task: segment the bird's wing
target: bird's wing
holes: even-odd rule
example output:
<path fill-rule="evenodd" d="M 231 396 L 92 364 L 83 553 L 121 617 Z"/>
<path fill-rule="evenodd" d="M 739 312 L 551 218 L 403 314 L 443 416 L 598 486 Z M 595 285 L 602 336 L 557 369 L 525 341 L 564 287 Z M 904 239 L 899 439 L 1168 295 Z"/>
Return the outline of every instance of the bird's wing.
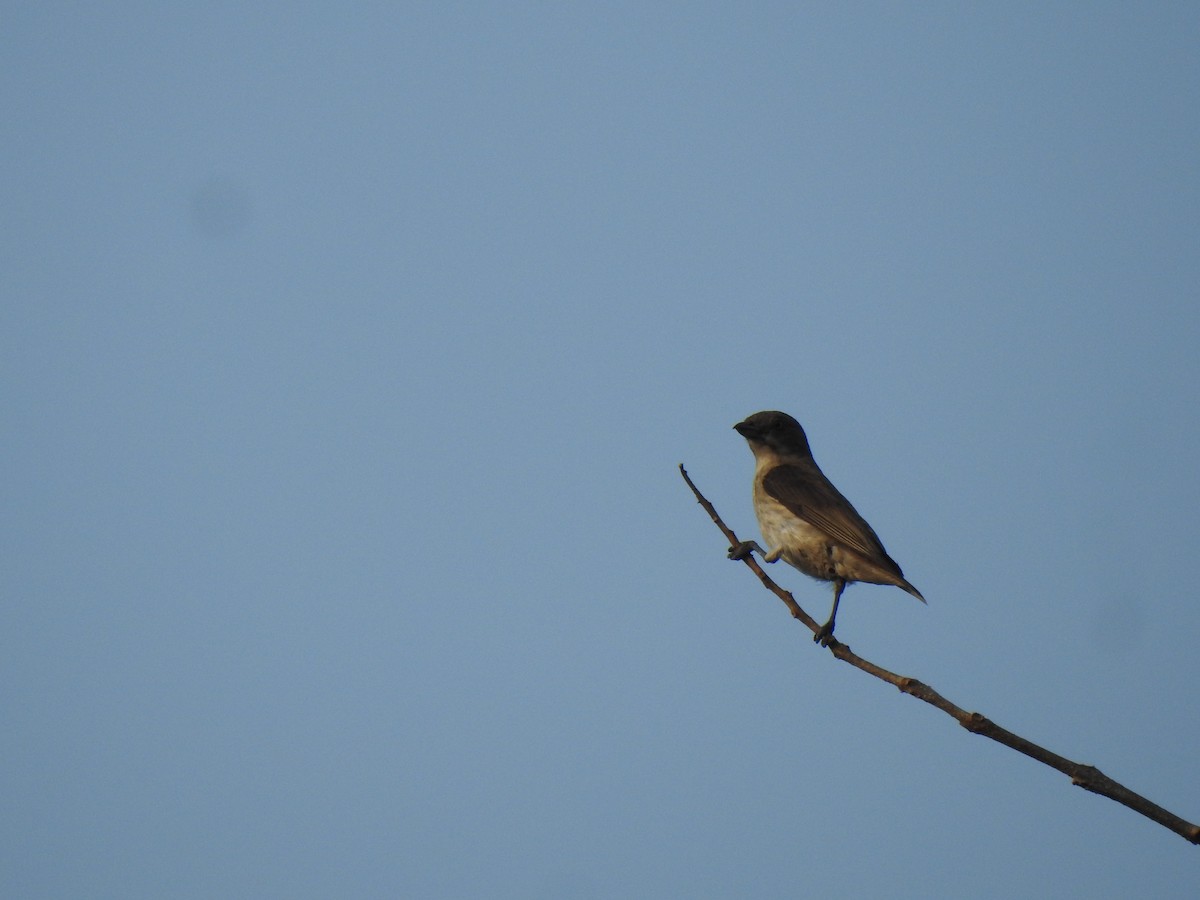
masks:
<path fill-rule="evenodd" d="M 781 464 L 764 474 L 762 484 L 767 494 L 776 500 L 797 516 L 817 528 L 838 544 L 857 553 L 867 560 L 895 569 L 895 574 L 900 575 L 900 569 L 888 555 L 878 537 L 871 527 L 814 464 L 808 466 Z"/>

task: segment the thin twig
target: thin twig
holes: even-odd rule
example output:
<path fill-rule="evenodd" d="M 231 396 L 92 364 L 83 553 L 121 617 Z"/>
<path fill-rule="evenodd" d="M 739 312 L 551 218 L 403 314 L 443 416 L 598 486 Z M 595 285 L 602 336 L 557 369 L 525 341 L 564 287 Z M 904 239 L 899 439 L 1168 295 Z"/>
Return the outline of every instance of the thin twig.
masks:
<path fill-rule="evenodd" d="M 901 691 L 927 703 L 946 713 L 969 731 L 994 740 L 1069 776 L 1073 784 L 1122 804 L 1181 836 L 1193 844 L 1200 844 L 1200 827 L 1181 818 L 1118 783 L 1093 766 L 1074 762 L 1029 741 L 999 726 L 979 713 L 969 712 L 954 704 L 928 685 L 913 678 L 899 675 L 874 664 L 853 653 L 847 644 L 831 639 L 828 650 L 838 659 L 894 686 Z M 765 572 L 752 555 L 748 554 L 743 560 L 765 586 L 785 603 L 793 616 L 816 634 L 820 626 L 800 608 L 790 593 L 778 586 Z M 697 499 L 733 547 L 739 544 L 737 537 L 723 522 L 713 506 L 700 492 L 681 463 L 680 472 Z"/>

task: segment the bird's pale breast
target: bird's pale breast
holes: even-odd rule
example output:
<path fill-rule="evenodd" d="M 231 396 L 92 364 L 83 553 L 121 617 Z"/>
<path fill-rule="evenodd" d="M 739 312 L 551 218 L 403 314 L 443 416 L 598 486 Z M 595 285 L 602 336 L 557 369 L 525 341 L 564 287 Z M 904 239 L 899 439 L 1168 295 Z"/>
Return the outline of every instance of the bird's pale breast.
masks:
<path fill-rule="evenodd" d="M 796 516 L 777 501 L 760 491 L 756 491 L 755 508 L 761 532 L 767 543 L 769 552 L 782 548 L 780 558 L 806 574 L 822 580 L 832 580 L 838 576 L 837 565 L 834 556 L 835 549 L 823 532 Z"/>

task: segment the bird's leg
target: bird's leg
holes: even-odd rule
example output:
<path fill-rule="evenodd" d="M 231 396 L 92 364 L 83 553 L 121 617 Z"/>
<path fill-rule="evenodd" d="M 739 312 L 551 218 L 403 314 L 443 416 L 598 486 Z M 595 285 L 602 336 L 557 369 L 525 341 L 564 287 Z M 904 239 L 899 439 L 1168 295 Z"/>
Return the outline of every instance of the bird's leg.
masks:
<path fill-rule="evenodd" d="M 823 646 L 828 647 L 833 640 L 836 615 L 841 595 L 846 585 L 845 580 L 839 578 L 834 581 L 834 601 L 829 619 L 818 631 L 814 636 L 814 642 L 819 642 Z"/>
<path fill-rule="evenodd" d="M 753 551 L 757 550 L 760 555 L 766 558 L 767 554 L 755 540 L 739 542 L 736 546 L 729 548 L 728 559 L 741 561 L 751 555 Z"/>

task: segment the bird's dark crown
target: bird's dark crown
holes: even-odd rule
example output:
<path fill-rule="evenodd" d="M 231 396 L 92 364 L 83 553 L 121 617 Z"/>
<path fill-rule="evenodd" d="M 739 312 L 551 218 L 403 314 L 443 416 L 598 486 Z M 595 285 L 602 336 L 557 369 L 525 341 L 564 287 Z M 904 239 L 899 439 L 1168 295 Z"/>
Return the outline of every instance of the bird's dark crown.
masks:
<path fill-rule="evenodd" d="M 749 441 L 754 441 L 764 444 L 778 451 L 798 454 L 811 455 L 806 435 L 798 421 L 791 416 L 780 411 L 762 411 L 754 414 L 734 426 L 735 430 Z"/>

